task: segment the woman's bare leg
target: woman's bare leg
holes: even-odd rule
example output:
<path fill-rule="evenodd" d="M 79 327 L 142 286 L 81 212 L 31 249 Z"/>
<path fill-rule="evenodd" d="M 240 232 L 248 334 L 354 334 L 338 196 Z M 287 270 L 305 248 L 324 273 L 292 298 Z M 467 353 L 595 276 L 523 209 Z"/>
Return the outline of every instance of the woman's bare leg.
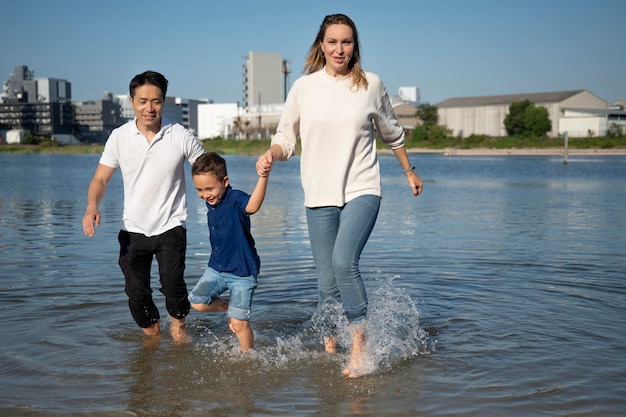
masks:
<path fill-rule="evenodd" d="M 336 353 L 337 349 L 337 342 L 336 337 L 332 336 L 328 336 L 324 337 L 324 342 L 325 352 L 328 353 Z"/>

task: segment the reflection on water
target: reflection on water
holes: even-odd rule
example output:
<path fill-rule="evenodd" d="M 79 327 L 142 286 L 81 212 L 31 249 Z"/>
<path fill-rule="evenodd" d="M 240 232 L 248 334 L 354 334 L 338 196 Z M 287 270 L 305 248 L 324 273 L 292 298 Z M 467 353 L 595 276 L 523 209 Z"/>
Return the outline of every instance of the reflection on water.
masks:
<path fill-rule="evenodd" d="M 626 406 L 623 396 L 626 292 L 623 276 L 626 265 L 626 157 L 574 157 L 564 166 L 558 157 L 444 157 L 437 155 L 417 155 L 412 158 L 426 181 L 424 195 L 413 199 L 394 158 L 381 156 L 384 195 L 378 223 L 360 261 L 370 300 L 368 331 L 372 374 L 353 381 L 339 374 L 346 362 L 349 337 L 341 314 L 334 315 L 342 346 L 338 355 L 324 355 L 315 316 L 317 295 L 296 161 L 275 164 L 264 208 L 251 218 L 262 265 L 251 320 L 257 347 L 250 355 L 242 355 L 223 315 L 191 312 L 188 323 L 195 342 L 185 346 L 173 345 L 167 334 L 158 340 L 144 338 L 130 317 L 117 260 L 117 235 L 121 214 L 121 178 L 115 174 L 101 208 L 103 222 L 92 240 L 83 236 L 81 225 L 88 183 L 98 160 L 98 155 L 0 155 L 1 190 L 0 199 L 0 377 L 0 415 L 23 416 L 56 415 L 140 416 L 269 415 L 468 415 L 545 415 L 618 416 Z M 189 198 L 187 280 L 190 287 L 202 276 L 210 251 L 204 206 L 188 182 Z M 231 185 L 249 192 L 255 184 L 254 157 L 227 156 Z M 156 303 L 164 313 L 164 298 L 156 292 Z"/>

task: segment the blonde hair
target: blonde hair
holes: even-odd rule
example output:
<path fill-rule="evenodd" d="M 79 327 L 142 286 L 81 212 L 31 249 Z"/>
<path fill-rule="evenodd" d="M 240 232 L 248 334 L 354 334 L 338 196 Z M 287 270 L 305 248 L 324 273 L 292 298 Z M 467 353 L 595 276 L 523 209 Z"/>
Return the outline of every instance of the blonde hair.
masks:
<path fill-rule="evenodd" d="M 357 90 L 361 88 L 367 89 L 368 83 L 364 71 L 361 66 L 360 51 L 360 46 L 358 36 L 358 32 L 355 24 L 348 16 L 341 14 L 334 14 L 325 16 L 318 33 L 310 48 L 307 58 L 305 62 L 303 72 L 309 74 L 316 72 L 323 68 L 325 64 L 325 59 L 319 44 L 324 40 L 325 33 L 328 27 L 335 24 L 343 24 L 347 25 L 352 29 L 353 35 L 354 48 L 352 56 L 348 65 L 348 69 L 350 73 L 352 84 Z"/>

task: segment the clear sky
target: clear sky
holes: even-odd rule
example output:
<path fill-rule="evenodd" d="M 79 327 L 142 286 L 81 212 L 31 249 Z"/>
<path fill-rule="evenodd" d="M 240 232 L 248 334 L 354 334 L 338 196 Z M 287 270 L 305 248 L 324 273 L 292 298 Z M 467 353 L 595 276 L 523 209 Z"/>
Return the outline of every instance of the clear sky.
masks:
<path fill-rule="evenodd" d="M 435 104 L 448 98 L 585 89 L 609 102 L 626 97 L 626 0 L 527 0 L 522 2 L 487 0 L 345 0 L 248 0 L 141 1 L 30 0 L 3 2 L 0 8 L 0 81 L 5 82 L 16 65 L 25 65 L 35 72 L 35 76 L 65 79 L 72 83 L 72 100 L 100 99 L 105 91 L 126 95 L 130 78 L 148 68 L 162 72 L 170 82 L 168 96 L 211 99 L 217 103 L 242 101 L 242 64 L 249 51 L 275 52 L 291 62 L 290 84 L 300 76 L 306 54 L 325 14 L 345 13 L 355 21 L 360 35 L 364 69 L 380 74 L 391 96 L 402 86 L 418 86 L 422 102 Z"/>

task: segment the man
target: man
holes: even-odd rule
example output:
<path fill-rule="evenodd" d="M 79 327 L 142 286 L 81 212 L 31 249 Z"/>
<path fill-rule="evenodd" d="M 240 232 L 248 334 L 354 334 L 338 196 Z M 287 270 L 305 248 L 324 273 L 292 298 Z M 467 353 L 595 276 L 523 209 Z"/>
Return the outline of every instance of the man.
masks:
<path fill-rule="evenodd" d="M 182 126 L 162 117 L 168 82 L 163 75 L 153 71 L 147 71 L 134 77 L 129 84 L 130 100 L 135 113 L 135 119 L 114 130 L 109 137 L 88 190 L 88 202 L 83 221 L 84 233 L 91 238 L 95 234 L 94 225 L 99 226 L 101 220 L 98 206 L 105 194 L 108 183 L 117 168 L 121 169 L 124 187 L 124 204 L 122 228 L 118 237 L 120 245 L 119 265 L 125 277 L 125 291 L 129 299 L 129 306 L 133 318 L 146 335 L 153 336 L 160 334 L 160 313 L 153 300 L 150 279 L 151 261 L 155 255 L 158 262 L 161 288 L 166 300 L 166 308 L 171 318 L 170 333 L 175 342 L 188 342 L 189 338 L 184 321 L 190 309 L 186 284 L 184 280 L 186 241 L 185 221 L 187 216 L 184 165 L 185 160 L 192 164 L 205 150 L 193 135 Z"/>

